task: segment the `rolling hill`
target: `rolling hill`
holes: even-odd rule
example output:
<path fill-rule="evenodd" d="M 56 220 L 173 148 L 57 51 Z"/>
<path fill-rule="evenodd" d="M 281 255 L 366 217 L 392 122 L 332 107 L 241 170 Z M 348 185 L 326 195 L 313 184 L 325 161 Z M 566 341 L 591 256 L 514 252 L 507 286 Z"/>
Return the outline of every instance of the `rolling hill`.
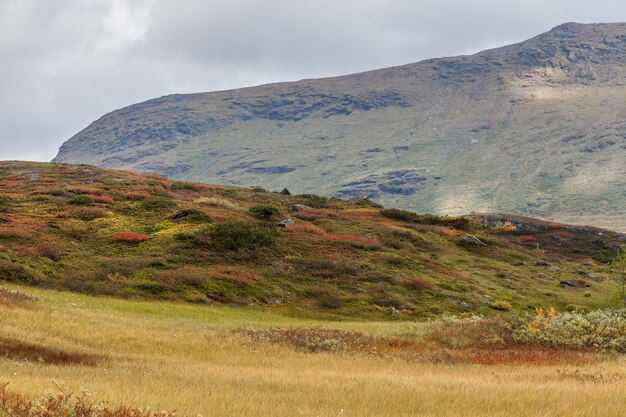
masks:
<path fill-rule="evenodd" d="M 625 236 L 596 228 L 557 224 L 513 216 L 478 216 L 472 218 L 422 215 L 396 209 L 384 209 L 367 199 L 341 200 L 310 195 L 284 195 L 257 188 L 249 189 L 176 181 L 164 177 L 78 165 L 18 162 L 0 162 L 0 281 L 116 297 L 187 301 L 192 303 L 250 305 L 288 315 L 418 318 L 432 317 L 447 313 L 499 314 L 503 311 L 521 312 L 539 306 L 576 309 L 617 306 L 617 284 L 608 272 L 608 264 Z"/>
<path fill-rule="evenodd" d="M 433 213 L 505 212 L 626 231 L 626 196 L 623 185 L 626 171 L 626 24 L 565 24 L 524 42 L 465 56 L 433 59 L 398 67 L 333 78 L 307 80 L 219 92 L 165 96 L 108 113 L 62 145 L 55 161 L 157 172 L 176 179 L 244 186 L 259 185 L 268 188 L 343 197 L 367 196 L 386 205 Z"/>

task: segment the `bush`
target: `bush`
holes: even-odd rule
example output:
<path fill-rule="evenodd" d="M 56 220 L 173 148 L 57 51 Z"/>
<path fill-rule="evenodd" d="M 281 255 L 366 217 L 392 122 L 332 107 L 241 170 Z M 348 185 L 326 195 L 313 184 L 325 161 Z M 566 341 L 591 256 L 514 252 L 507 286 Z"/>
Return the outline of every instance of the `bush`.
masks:
<path fill-rule="evenodd" d="M 404 221 L 409 222 L 417 222 L 418 216 L 416 213 L 404 210 L 392 208 L 390 209 L 384 209 L 379 213 L 383 216 L 391 219 Z"/>
<path fill-rule="evenodd" d="M 109 205 L 114 203 L 114 199 L 110 197 L 106 196 L 91 195 L 88 197 L 90 197 L 93 202 L 93 203 L 102 204 L 109 204 Z"/>
<path fill-rule="evenodd" d="M 256 223 L 248 222 L 224 222 L 216 225 L 208 230 L 208 236 L 215 247 L 218 249 L 235 251 L 240 250 L 247 250 L 256 248 L 273 246 L 276 242 L 276 230 L 272 227 Z"/>
<path fill-rule="evenodd" d="M 147 240 L 151 237 L 145 234 L 128 231 L 124 231 L 115 234 L 111 236 L 111 240 L 119 242 L 123 242 L 134 243 L 142 242 Z"/>
<path fill-rule="evenodd" d="M 96 207 L 81 207 L 71 211 L 71 216 L 81 220 L 90 221 L 95 219 L 100 218 L 106 217 L 109 213 L 108 211 L 102 208 Z"/>
<path fill-rule="evenodd" d="M 599 310 L 588 312 L 566 312 L 557 314 L 552 308 L 546 315 L 542 309 L 537 309 L 535 317 L 531 320 L 525 319 L 517 319 L 511 323 L 514 340 L 518 342 L 539 344 L 557 347 L 566 347 L 591 348 L 616 351 L 626 354 L 626 309 L 616 310 Z"/>
<path fill-rule="evenodd" d="M 480 227 L 480 225 L 475 221 L 465 217 L 461 217 L 444 215 L 420 214 L 404 210 L 391 208 L 393 209 L 385 209 L 380 212 L 382 216 L 392 219 L 408 222 L 445 226 L 460 229 L 471 229 Z"/>
<path fill-rule="evenodd" d="M 493 309 L 500 311 L 509 311 L 512 309 L 512 305 L 509 302 L 501 300 L 499 300 L 494 302 L 489 306 Z"/>
<path fill-rule="evenodd" d="M 173 183 L 172 184 L 170 188 L 170 189 L 175 191 L 178 190 L 185 190 L 189 191 L 198 192 L 202 191 L 202 186 L 198 184 L 193 183 L 189 182 L 177 181 Z"/>
<path fill-rule="evenodd" d="M 177 206 L 176 202 L 169 198 L 156 196 L 151 196 L 146 198 L 142 201 L 142 205 L 144 209 L 152 211 L 159 211 L 172 210 Z"/>
<path fill-rule="evenodd" d="M 93 200 L 90 196 L 86 195 L 77 195 L 79 196 L 72 197 L 69 201 L 68 203 L 72 205 L 89 206 L 89 205 L 93 204 Z"/>
<path fill-rule="evenodd" d="M 0 279 L 8 282 L 28 284 L 36 284 L 39 280 L 38 276 L 34 272 L 22 265 L 13 263 L 8 261 L 0 261 Z"/>
<path fill-rule="evenodd" d="M 255 205 L 249 209 L 250 214 L 257 218 L 262 219 L 269 219 L 275 216 L 279 215 L 279 211 L 276 207 L 269 205 Z"/>

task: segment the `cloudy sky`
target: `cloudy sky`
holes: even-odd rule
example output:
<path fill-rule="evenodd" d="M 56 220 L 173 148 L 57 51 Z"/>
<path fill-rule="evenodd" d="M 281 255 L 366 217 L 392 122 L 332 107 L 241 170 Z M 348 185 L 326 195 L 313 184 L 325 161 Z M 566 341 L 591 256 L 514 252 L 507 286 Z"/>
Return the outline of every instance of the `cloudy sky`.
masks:
<path fill-rule="evenodd" d="M 483 49 L 521 41 L 565 22 L 605 22 L 626 21 L 626 3 L 622 0 L 529 0 L 512 2 L 499 0 L 87 0 L 0 0 L 0 159 L 50 160 L 63 142 L 103 114 L 124 106 L 166 94 L 220 90 L 280 81 L 338 75 L 408 63 L 434 57 L 472 53 Z"/>

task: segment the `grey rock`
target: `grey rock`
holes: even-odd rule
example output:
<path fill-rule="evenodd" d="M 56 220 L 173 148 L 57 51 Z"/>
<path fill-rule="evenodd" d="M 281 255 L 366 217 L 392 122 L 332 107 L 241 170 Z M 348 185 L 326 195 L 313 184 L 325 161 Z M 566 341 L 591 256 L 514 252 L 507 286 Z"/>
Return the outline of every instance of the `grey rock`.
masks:
<path fill-rule="evenodd" d="M 578 268 L 574 270 L 575 275 L 576 274 L 582 276 L 586 278 L 593 278 L 593 276 L 588 272 L 582 269 Z"/>
<path fill-rule="evenodd" d="M 305 209 L 309 209 L 310 207 L 305 205 L 299 204 L 295 204 L 292 206 L 292 210 L 295 211 L 299 211 Z"/>
<path fill-rule="evenodd" d="M 462 300 L 459 304 L 462 310 L 467 311 L 471 311 L 471 307 L 470 306 L 467 302 L 463 301 Z"/>
<path fill-rule="evenodd" d="M 462 243 L 468 244 L 476 246 L 487 246 L 486 244 L 475 236 L 470 234 L 466 234 L 461 240 Z"/>
<path fill-rule="evenodd" d="M 550 265 L 547 261 L 543 260 L 540 260 L 536 262 L 535 265 L 538 266 L 550 267 Z"/>
<path fill-rule="evenodd" d="M 581 280 L 564 280 L 560 281 L 560 286 L 564 288 L 586 288 L 591 287 L 591 284 Z"/>
<path fill-rule="evenodd" d="M 177 220 L 182 219 L 189 216 L 191 214 L 189 211 L 183 210 L 185 211 L 179 211 L 174 214 L 171 218 L 174 220 Z"/>
<path fill-rule="evenodd" d="M 293 220 L 289 219 L 286 219 L 282 221 L 277 225 L 280 227 L 286 228 L 290 225 L 294 224 L 295 223 Z"/>
<path fill-rule="evenodd" d="M 291 195 L 291 192 L 286 188 L 285 188 L 279 193 L 282 195 Z"/>
<path fill-rule="evenodd" d="M 559 272 L 560 268 L 556 266 L 551 266 L 547 268 L 549 269 L 548 270 L 552 272 Z"/>

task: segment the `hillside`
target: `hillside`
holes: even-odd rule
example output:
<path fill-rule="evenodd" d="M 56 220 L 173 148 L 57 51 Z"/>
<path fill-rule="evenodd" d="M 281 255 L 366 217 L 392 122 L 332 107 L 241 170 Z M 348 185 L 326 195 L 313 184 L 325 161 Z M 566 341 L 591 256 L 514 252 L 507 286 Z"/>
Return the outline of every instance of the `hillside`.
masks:
<path fill-rule="evenodd" d="M 626 232 L 626 196 L 623 189 L 626 165 L 626 24 L 564 24 L 525 42 L 466 56 L 434 59 L 408 65 L 335 78 L 307 80 L 221 92 L 165 96 L 108 113 L 63 144 L 55 161 L 158 172 L 177 179 L 245 186 L 260 185 L 276 191 L 286 187 L 295 192 L 345 197 L 367 196 L 386 205 L 433 213 L 507 212 L 580 224 L 590 224 Z"/>
<path fill-rule="evenodd" d="M 477 216 L 473 219 L 417 215 L 405 211 L 383 209 L 368 200 L 345 201 L 309 195 L 285 195 L 258 190 L 174 181 L 158 176 L 63 164 L 0 162 L 0 280 L 38 286 L 121 297 L 181 300 L 196 303 L 220 303 L 256 306 L 285 314 L 375 317 L 390 316 L 407 319 L 466 312 L 495 314 L 509 302 L 514 312 L 551 305 L 561 309 L 617 305 L 617 286 L 607 271 L 607 263 L 625 236 L 598 229 L 557 224 L 510 216 Z M 279 228 L 278 222 L 288 219 L 294 222 Z"/>

